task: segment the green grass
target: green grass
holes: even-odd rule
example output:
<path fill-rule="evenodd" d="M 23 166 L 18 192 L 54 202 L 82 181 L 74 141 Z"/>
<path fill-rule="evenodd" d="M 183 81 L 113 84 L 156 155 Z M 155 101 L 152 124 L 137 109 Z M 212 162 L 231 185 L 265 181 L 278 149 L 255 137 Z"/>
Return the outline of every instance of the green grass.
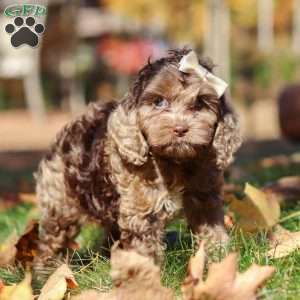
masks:
<path fill-rule="evenodd" d="M 276 268 L 276 272 L 264 288 L 260 292 L 261 299 L 272 299 L 276 300 L 293 299 L 299 299 L 300 291 L 300 252 L 296 251 L 287 257 L 276 260 L 268 258 L 266 255 L 268 248 L 268 241 L 264 232 L 250 236 L 236 230 L 231 233 L 231 242 L 227 252 L 236 251 L 239 253 L 239 267 L 240 271 L 246 270 L 253 262 L 262 265 L 271 265 Z M 81 290 L 83 289 L 94 288 L 103 291 L 107 290 L 111 288 L 111 281 L 109 275 L 110 266 L 108 260 L 100 256 L 98 252 L 91 250 L 97 246 L 101 233 L 95 226 L 91 225 L 84 229 L 77 240 L 88 247 L 74 254 L 70 262 Z M 179 293 L 180 288 L 180 284 L 185 276 L 188 259 L 192 253 L 192 240 L 183 221 L 178 221 L 169 226 L 168 231 L 177 231 L 178 234 L 176 242 L 170 247 L 166 251 L 164 264 L 162 268 L 162 280 L 163 284 L 174 289 Z M 21 205 L 0 214 L 0 242 L 4 240 L 9 234 L 15 230 L 19 233 L 23 230 L 31 208 L 29 205 Z M 247 181 L 259 187 L 268 182 L 284 176 L 300 174 L 300 166 L 291 166 L 283 168 L 275 168 L 252 170 L 250 174 L 239 180 L 239 184 L 243 184 Z M 5 269 L 0 269 L 0 276 L 6 284 L 10 284 L 20 281 L 24 274 L 24 270 L 18 266 Z M 289 230 L 296 231 L 300 231 L 300 217 L 296 217 L 286 221 L 282 225 Z M 286 216 L 293 212 L 300 210 L 300 204 L 294 203 L 288 207 L 283 207 L 282 216 Z"/>

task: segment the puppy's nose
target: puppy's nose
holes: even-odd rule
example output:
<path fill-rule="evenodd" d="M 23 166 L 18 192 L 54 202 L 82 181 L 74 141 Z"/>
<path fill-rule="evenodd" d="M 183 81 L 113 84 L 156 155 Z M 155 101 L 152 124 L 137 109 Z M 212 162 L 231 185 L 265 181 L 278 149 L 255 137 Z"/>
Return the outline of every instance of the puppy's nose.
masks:
<path fill-rule="evenodd" d="M 185 135 L 188 131 L 188 127 L 185 125 L 178 125 L 174 128 L 174 132 L 177 136 L 181 137 Z"/>

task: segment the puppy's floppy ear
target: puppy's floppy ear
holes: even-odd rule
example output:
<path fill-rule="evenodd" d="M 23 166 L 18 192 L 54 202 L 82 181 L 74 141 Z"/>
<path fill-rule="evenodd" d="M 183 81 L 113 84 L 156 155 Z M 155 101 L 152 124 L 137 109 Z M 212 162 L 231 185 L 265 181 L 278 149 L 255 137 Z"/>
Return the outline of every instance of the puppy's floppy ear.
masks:
<path fill-rule="evenodd" d="M 135 165 L 140 166 L 144 164 L 147 161 L 149 149 L 148 145 L 139 127 L 137 115 L 137 111 L 135 106 L 134 101 L 131 96 L 127 96 L 112 114 L 108 121 L 108 133 L 112 138 L 116 146 L 119 153 L 124 160 Z"/>
<path fill-rule="evenodd" d="M 226 169 L 233 160 L 233 156 L 240 146 L 242 142 L 239 123 L 238 118 L 233 109 L 230 105 L 228 101 L 228 97 L 224 95 L 220 98 L 221 104 L 220 115 L 220 119 L 217 125 L 215 136 L 213 142 L 213 148 L 215 149 L 216 153 L 217 167 L 222 170 Z"/>

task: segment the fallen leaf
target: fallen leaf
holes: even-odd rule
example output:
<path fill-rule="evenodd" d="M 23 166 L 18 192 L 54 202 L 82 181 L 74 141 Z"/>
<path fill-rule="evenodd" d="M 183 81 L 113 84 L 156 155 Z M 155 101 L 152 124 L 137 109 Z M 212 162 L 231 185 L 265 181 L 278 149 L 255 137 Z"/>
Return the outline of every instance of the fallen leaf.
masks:
<path fill-rule="evenodd" d="M 31 264 L 35 255 L 37 250 L 38 240 L 38 224 L 36 220 L 30 220 L 25 229 L 23 234 L 19 237 L 15 231 L 9 236 L 5 242 L 0 245 L 0 266 L 6 266 L 12 264 L 17 260 L 21 262 L 23 266 L 27 266 Z"/>
<path fill-rule="evenodd" d="M 17 242 L 18 238 L 16 232 L 13 232 L 0 246 L 0 267 L 4 267 L 10 264 L 13 264 L 15 260 L 16 253 L 17 251 L 15 246 Z"/>
<path fill-rule="evenodd" d="M 15 232 L 9 236 L 5 242 L 0 245 L 0 266 L 6 266 L 12 264 L 16 261 L 20 262 L 24 267 L 31 267 L 35 256 L 36 256 L 38 248 L 39 234 L 39 225 L 37 220 L 29 218 L 29 221 L 22 235 L 18 236 Z M 75 242 L 69 242 L 67 245 L 68 248 L 75 250 L 80 248 L 79 244 Z"/>
<path fill-rule="evenodd" d="M 23 281 L 16 285 L 8 286 L 3 286 L 1 290 L 0 291 L 0 300 L 33 300 L 34 298 L 32 291 L 31 284 L 31 275 L 27 273 Z"/>
<path fill-rule="evenodd" d="M 275 270 L 274 267 L 253 265 L 242 274 L 237 271 L 237 255 L 233 253 L 227 256 L 224 260 L 219 263 L 211 265 L 208 269 L 207 279 L 204 282 L 203 275 L 205 268 L 205 256 L 204 243 L 201 243 L 199 251 L 189 260 L 187 276 L 181 287 L 183 300 L 255 300 L 258 288 L 272 275 Z M 111 275 L 114 286 L 113 290 L 107 293 L 101 293 L 94 290 L 86 291 L 70 299 L 75 300 L 142 300 L 154 300 L 158 299 L 169 300 L 173 300 L 177 299 L 172 290 L 162 286 L 160 276 L 160 270 L 150 258 L 142 256 L 134 251 L 126 251 L 118 249 L 113 249 L 111 261 Z"/>
<path fill-rule="evenodd" d="M 219 263 L 214 263 L 209 266 L 207 278 L 204 282 L 203 278 L 203 274 L 205 263 L 205 255 L 203 242 L 195 256 L 196 257 L 191 258 L 189 263 L 187 276 L 183 283 L 181 288 L 183 297 L 184 300 L 204 300 L 208 299 L 213 300 L 252 300 L 256 299 L 256 293 L 258 288 L 272 275 L 275 270 L 273 267 L 265 266 L 252 265 L 246 272 L 242 273 L 237 272 L 237 256 L 234 252 L 230 254 Z"/>
<path fill-rule="evenodd" d="M 37 220 L 31 220 L 27 225 L 25 231 L 17 243 L 16 246 L 17 251 L 16 256 L 16 260 L 22 263 L 23 266 L 29 266 L 32 264 L 33 260 L 36 255 L 38 246 L 38 230 L 39 226 Z"/>
<path fill-rule="evenodd" d="M 264 229 L 269 229 L 278 223 L 280 215 L 280 207 L 278 202 L 272 197 L 270 197 L 265 193 L 247 183 L 246 184 L 244 192 L 246 195 L 242 200 L 238 200 L 232 193 L 230 199 L 227 199 L 229 203 L 229 209 L 238 217 L 236 224 L 244 230 L 250 232 L 255 232 Z"/>
<path fill-rule="evenodd" d="M 290 254 L 294 251 L 300 248 L 300 232 L 293 232 L 289 231 L 278 225 L 277 225 L 274 231 L 270 235 L 270 242 L 271 248 L 267 253 L 269 257 L 276 258 L 281 258 L 289 255 Z"/>
<path fill-rule="evenodd" d="M 45 285 L 44 285 L 38 298 L 38 300 L 59 300 L 63 299 L 65 294 L 67 290 L 67 288 L 77 288 L 78 286 L 73 274 L 69 267 L 65 264 L 63 264 L 49 277 Z"/>

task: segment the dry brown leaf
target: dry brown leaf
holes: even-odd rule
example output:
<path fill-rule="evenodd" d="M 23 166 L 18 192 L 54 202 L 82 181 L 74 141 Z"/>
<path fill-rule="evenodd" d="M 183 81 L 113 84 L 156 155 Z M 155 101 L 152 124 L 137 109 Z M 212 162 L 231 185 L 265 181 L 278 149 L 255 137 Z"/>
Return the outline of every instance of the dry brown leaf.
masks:
<path fill-rule="evenodd" d="M 12 264 L 17 260 L 21 262 L 25 266 L 30 265 L 33 259 L 36 254 L 38 238 L 38 224 L 36 220 L 31 220 L 27 225 L 21 237 L 18 237 L 15 231 L 10 235 L 4 243 L 0 245 L 0 266 L 6 266 Z"/>
<path fill-rule="evenodd" d="M 271 248 L 268 252 L 268 256 L 274 258 L 281 258 L 286 256 L 290 254 L 294 251 L 300 248 L 300 232 L 293 232 L 289 231 L 278 225 L 277 225 L 274 231 L 271 235 L 270 238 L 271 244 Z"/>
<path fill-rule="evenodd" d="M 45 285 L 44 285 L 38 298 L 38 300 L 59 300 L 63 299 L 65 294 L 67 290 L 67 288 L 77 288 L 78 286 L 73 274 L 69 267 L 65 264 L 63 264 L 49 277 Z"/>
<path fill-rule="evenodd" d="M 37 221 L 35 220 L 31 220 L 26 227 L 25 231 L 17 243 L 16 246 L 17 251 L 16 256 L 16 260 L 22 263 L 23 266 L 29 266 L 32 264 L 33 260 L 37 253 L 38 243 L 38 230 L 39 226 Z"/>
<path fill-rule="evenodd" d="M 16 261 L 20 262 L 23 266 L 30 267 L 32 266 L 32 263 L 37 253 L 39 237 L 38 231 L 39 225 L 37 220 L 30 219 L 22 235 L 19 237 L 15 232 L 9 236 L 5 242 L 0 245 L 0 266 L 6 266 L 12 264 Z M 80 248 L 79 244 L 75 242 L 69 242 L 67 245 L 68 248 L 75 250 Z"/>
<path fill-rule="evenodd" d="M 34 298 L 32 291 L 31 284 L 31 275 L 27 274 L 26 275 L 24 279 L 21 283 L 11 286 L 3 286 L 0 291 L 0 300 L 33 300 Z"/>
<path fill-rule="evenodd" d="M 205 260 L 204 258 L 205 254 L 203 244 L 202 244 L 199 250 L 196 254 L 194 258 L 191 258 L 188 269 L 188 274 L 182 286 L 182 294 L 184 300 L 251 300 L 256 299 L 256 291 L 273 273 L 275 271 L 273 267 L 253 265 L 245 272 L 241 274 L 237 271 L 237 255 L 233 253 L 228 255 L 224 260 L 219 263 L 212 264 L 209 268 L 206 281 L 203 280 L 203 273 Z"/>
<path fill-rule="evenodd" d="M 278 223 L 280 215 L 280 207 L 278 202 L 272 197 L 270 197 L 265 193 L 247 183 L 244 191 L 246 195 L 243 200 L 238 200 L 233 194 L 229 200 L 229 209 L 235 213 L 238 216 L 237 225 L 246 231 L 253 232 L 263 229 L 269 229 Z"/>
<path fill-rule="evenodd" d="M 183 300 L 252 300 L 256 299 L 256 290 L 271 276 L 274 271 L 274 267 L 253 265 L 245 272 L 241 274 L 237 271 L 237 254 L 229 254 L 223 261 L 217 264 L 212 264 L 209 268 L 208 275 L 206 281 L 203 280 L 203 276 L 205 264 L 205 257 L 204 244 L 202 243 L 198 252 L 190 260 L 188 268 L 188 274 L 182 286 Z M 102 293 L 92 290 L 83 292 L 82 294 L 72 297 L 72 300 L 142 300 L 154 300 L 158 299 L 167 300 L 173 300 L 177 299 L 171 290 L 162 286 L 160 279 L 160 271 L 150 258 L 144 257 L 132 251 L 113 250 L 111 262 L 112 266 L 111 274 L 115 288 L 108 293 Z"/>

